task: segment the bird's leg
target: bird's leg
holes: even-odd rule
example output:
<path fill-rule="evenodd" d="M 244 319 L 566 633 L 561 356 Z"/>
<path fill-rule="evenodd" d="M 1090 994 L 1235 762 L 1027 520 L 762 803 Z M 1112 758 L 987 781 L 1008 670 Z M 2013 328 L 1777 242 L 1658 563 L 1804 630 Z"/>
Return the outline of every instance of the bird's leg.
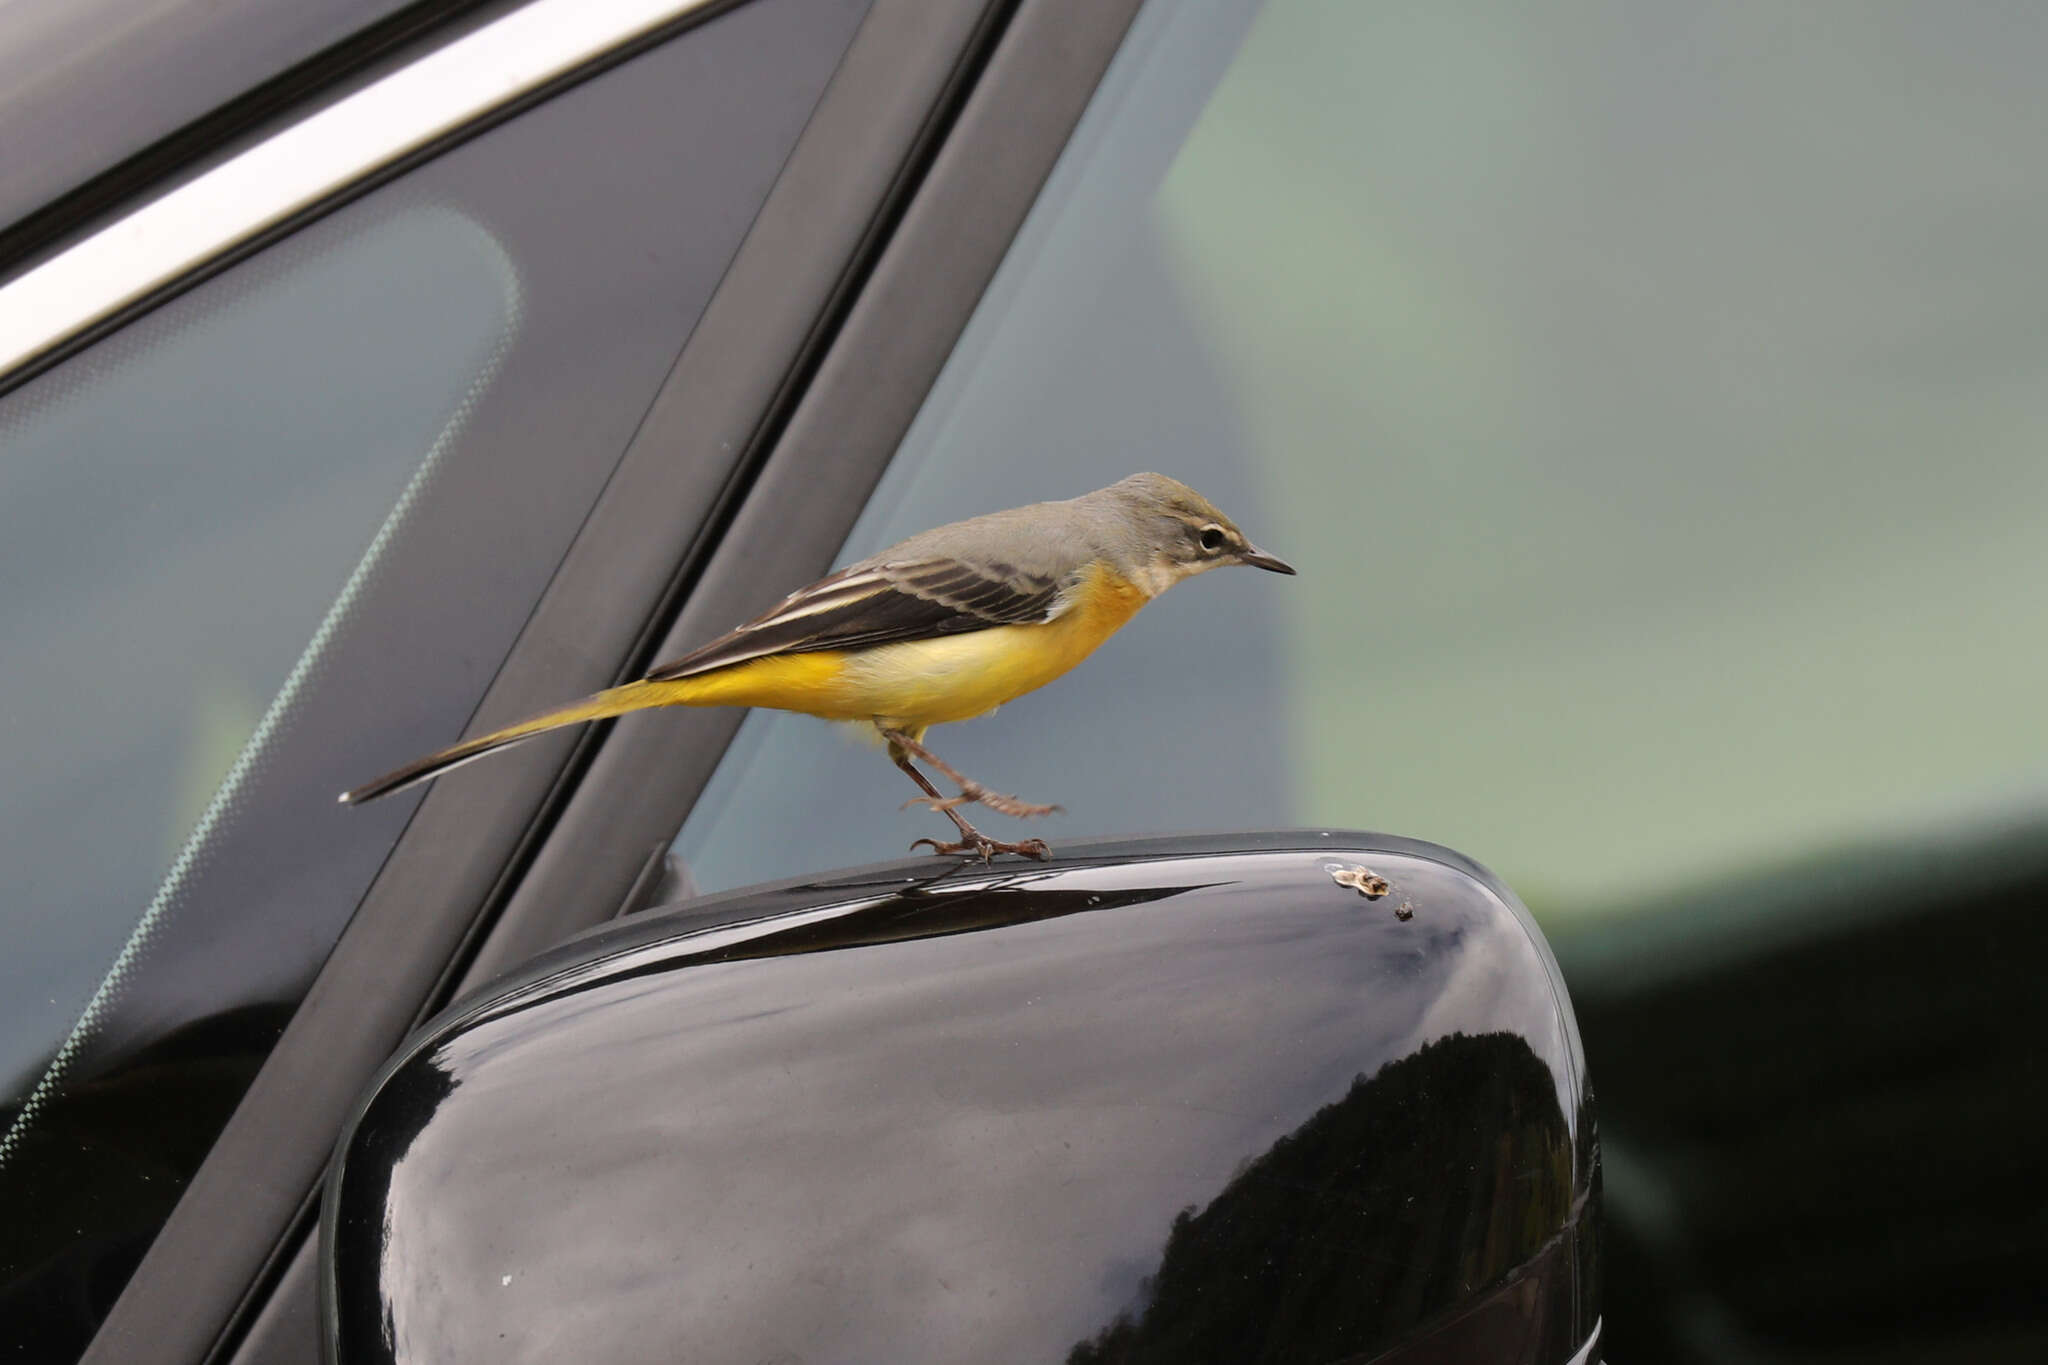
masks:
<path fill-rule="evenodd" d="M 922 838 L 913 842 L 912 849 L 921 844 L 930 844 L 937 855 L 965 853 L 978 854 L 986 864 L 998 852 L 1014 853 L 1040 860 L 1050 858 L 1050 847 L 1042 840 L 1036 838 L 1013 843 L 991 839 L 966 821 L 910 761 L 901 733 L 884 730 L 892 760 L 927 794 L 924 800 L 952 820 L 961 836 L 961 841 L 945 844 L 935 839 Z"/>
<path fill-rule="evenodd" d="M 961 788 L 960 797 L 942 798 L 919 778 L 930 795 L 913 801 L 950 813 L 953 808 L 963 804 L 978 803 L 1014 818 L 1040 817 L 1061 811 L 1059 806 L 1028 803 L 1014 796 L 993 791 L 960 773 L 904 731 L 885 728 L 881 731 L 890 744 L 927 763 Z"/>
<path fill-rule="evenodd" d="M 906 752 L 893 742 L 890 745 L 890 757 L 935 803 L 941 800 L 940 793 L 910 761 Z M 971 843 L 982 839 L 978 831 L 954 810 L 950 807 L 935 806 L 953 822 L 963 838 Z M 922 840 L 918 842 L 935 842 L 928 840 Z"/>

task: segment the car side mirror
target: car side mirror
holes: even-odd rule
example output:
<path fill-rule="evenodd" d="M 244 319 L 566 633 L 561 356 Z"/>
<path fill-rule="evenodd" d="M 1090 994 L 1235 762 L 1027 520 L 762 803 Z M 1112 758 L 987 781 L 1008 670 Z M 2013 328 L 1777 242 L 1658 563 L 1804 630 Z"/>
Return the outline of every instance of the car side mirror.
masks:
<path fill-rule="evenodd" d="M 1052 865 L 911 862 L 698 900 L 611 926 L 565 945 L 426 1025 L 385 1069 L 344 1132 L 322 1210 L 323 1315 L 335 1362 L 522 1361 L 1208 1360 L 1587 1361 L 1598 1357 L 1597 1144 L 1580 1043 L 1556 965 L 1527 912 L 1484 870 L 1446 849 L 1385 836 L 1315 832 L 1078 845 Z"/>

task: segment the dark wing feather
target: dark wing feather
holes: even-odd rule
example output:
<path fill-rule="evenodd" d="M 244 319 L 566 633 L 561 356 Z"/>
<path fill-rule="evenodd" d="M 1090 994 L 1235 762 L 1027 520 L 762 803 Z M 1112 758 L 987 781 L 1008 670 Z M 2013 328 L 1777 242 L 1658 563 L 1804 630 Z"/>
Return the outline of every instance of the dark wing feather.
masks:
<path fill-rule="evenodd" d="M 1029 573 L 1005 563 L 972 564 L 949 557 L 854 565 L 790 595 L 771 612 L 646 675 L 651 681 L 682 678 L 772 654 L 853 648 L 931 638 L 1013 624 L 1041 623 L 1056 615 L 1064 584 L 1051 576 Z"/>

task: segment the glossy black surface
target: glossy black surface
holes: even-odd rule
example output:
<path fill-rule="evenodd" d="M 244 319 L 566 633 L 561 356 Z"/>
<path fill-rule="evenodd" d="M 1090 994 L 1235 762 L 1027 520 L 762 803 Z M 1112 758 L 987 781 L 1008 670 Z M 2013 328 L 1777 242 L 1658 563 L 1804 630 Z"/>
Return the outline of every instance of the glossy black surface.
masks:
<path fill-rule="evenodd" d="M 327 1198 L 323 1274 L 330 1340 L 339 1360 L 1336 1360 L 1349 1358 L 1567 1360 L 1597 1319 L 1597 1151 L 1577 1034 L 1552 960 L 1524 911 L 1482 871 L 1443 849 L 1379 836 L 1305 834 L 1095 845 L 1043 866 L 945 870 L 927 861 L 699 901 L 577 940 L 424 1029 L 387 1071 L 349 1130 Z M 1363 863 L 1394 883 L 1377 901 L 1335 884 L 1330 871 Z"/>

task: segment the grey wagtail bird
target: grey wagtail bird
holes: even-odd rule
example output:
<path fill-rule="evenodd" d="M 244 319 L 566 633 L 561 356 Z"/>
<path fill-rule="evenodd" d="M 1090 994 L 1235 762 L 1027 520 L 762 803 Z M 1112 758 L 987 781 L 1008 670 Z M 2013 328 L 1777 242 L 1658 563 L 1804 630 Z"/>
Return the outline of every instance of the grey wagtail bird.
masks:
<path fill-rule="evenodd" d="M 960 815 L 958 807 L 975 802 L 1015 818 L 1042 816 L 1059 809 L 996 792 L 954 770 L 922 744 L 929 727 L 984 715 L 1070 671 L 1153 599 L 1181 580 L 1221 565 L 1244 564 L 1292 576 L 1294 568 L 1254 546 L 1224 514 L 1188 486 L 1160 474 L 1142 473 L 1083 496 L 991 513 L 924 532 L 794 592 L 763 616 L 634 681 L 429 755 L 340 796 L 343 803 L 359 803 L 409 787 L 501 748 L 561 727 L 661 706 L 740 706 L 773 708 L 874 727 L 894 761 L 925 794 L 912 799 L 948 816 L 961 838 L 953 843 L 920 838 L 939 855 L 1013 853 L 1041 859 L 1051 856 L 1043 839 L 1005 842 L 988 838 Z M 945 797 L 911 761 L 920 759 L 957 785 L 960 794 Z"/>

